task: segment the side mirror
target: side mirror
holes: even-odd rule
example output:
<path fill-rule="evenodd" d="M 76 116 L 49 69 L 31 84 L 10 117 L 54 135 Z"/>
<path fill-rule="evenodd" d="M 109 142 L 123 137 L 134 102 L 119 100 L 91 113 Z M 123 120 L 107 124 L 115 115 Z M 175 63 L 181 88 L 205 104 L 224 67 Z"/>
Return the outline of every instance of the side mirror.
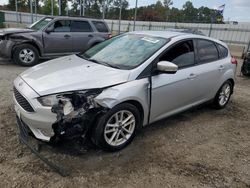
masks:
<path fill-rule="evenodd" d="M 157 70 L 160 72 L 171 74 L 175 74 L 177 72 L 178 68 L 178 66 L 173 63 L 166 61 L 161 61 L 157 63 Z"/>
<path fill-rule="evenodd" d="M 55 30 L 51 27 L 47 27 L 49 28 L 46 28 L 45 32 L 48 34 L 54 31 Z"/>

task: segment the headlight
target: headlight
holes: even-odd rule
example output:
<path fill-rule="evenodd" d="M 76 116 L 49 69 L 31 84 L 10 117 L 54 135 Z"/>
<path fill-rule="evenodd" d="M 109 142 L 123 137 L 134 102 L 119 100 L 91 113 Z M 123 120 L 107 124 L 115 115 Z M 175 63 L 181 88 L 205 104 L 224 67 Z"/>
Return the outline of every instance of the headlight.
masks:
<path fill-rule="evenodd" d="M 69 114 L 73 111 L 74 111 L 74 108 L 71 102 L 68 100 L 69 101 L 65 101 L 63 108 L 63 111 L 64 115 L 68 115 Z"/>
<path fill-rule="evenodd" d="M 41 104 L 44 106 L 52 107 L 53 105 L 57 104 L 59 99 L 58 100 L 57 95 L 48 95 L 50 96 L 46 96 L 38 98 L 38 100 L 40 103 Z"/>

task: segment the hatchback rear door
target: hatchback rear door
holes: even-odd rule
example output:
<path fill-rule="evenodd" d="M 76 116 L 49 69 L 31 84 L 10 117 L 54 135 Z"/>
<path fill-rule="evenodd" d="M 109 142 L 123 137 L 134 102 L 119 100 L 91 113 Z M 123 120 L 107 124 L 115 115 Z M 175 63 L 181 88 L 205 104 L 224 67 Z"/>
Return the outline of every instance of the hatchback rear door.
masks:
<path fill-rule="evenodd" d="M 228 60 L 224 58 L 220 58 L 218 49 L 216 45 L 213 41 L 202 39 L 197 39 L 195 40 L 195 44 L 197 51 L 197 57 L 199 72 L 199 81 L 204 84 L 200 86 L 201 88 L 201 95 L 203 98 L 208 100 L 213 98 L 219 88 L 220 81 L 223 75 L 226 70 L 228 65 L 230 65 L 230 61 L 228 58 Z M 228 56 L 228 54 L 225 55 Z"/>

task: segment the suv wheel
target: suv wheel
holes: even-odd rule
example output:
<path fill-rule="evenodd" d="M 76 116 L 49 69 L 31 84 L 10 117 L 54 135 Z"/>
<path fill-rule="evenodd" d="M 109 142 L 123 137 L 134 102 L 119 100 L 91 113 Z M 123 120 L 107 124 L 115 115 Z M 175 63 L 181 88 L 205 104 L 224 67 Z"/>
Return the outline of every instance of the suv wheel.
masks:
<path fill-rule="evenodd" d="M 230 81 L 226 81 L 221 87 L 217 93 L 215 98 L 214 99 L 214 104 L 216 109 L 221 109 L 225 107 L 229 101 L 232 93 L 233 87 L 231 82 Z"/>
<path fill-rule="evenodd" d="M 132 141 L 141 122 L 140 117 L 139 111 L 138 110 L 134 105 L 127 103 L 123 103 L 119 105 L 118 105 L 113 108 L 99 119 L 93 132 L 92 137 L 92 141 L 98 146 L 104 150 L 109 151 L 116 151 L 121 149 L 125 147 Z"/>
<path fill-rule="evenodd" d="M 20 65 L 25 66 L 32 66 L 38 63 L 39 57 L 38 51 L 33 45 L 27 44 L 21 44 L 16 47 L 13 54 L 13 58 L 14 62 Z"/>

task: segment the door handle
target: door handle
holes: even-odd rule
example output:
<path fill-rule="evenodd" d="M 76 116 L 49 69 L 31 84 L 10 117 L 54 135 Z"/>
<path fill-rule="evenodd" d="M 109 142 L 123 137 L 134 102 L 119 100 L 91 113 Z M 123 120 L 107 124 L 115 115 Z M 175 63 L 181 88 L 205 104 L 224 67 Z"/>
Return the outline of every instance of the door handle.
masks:
<path fill-rule="evenodd" d="M 64 38 L 70 38 L 71 36 L 66 34 L 65 36 L 64 34 Z"/>
<path fill-rule="evenodd" d="M 88 37 L 92 37 L 94 36 L 90 34 L 89 36 L 88 34 Z"/>
<path fill-rule="evenodd" d="M 225 69 L 226 68 L 222 65 L 220 65 L 218 69 L 219 71 L 220 69 L 220 71 Z"/>
<path fill-rule="evenodd" d="M 188 77 L 188 79 L 193 79 L 197 77 L 197 75 L 193 73 L 191 73 Z"/>

